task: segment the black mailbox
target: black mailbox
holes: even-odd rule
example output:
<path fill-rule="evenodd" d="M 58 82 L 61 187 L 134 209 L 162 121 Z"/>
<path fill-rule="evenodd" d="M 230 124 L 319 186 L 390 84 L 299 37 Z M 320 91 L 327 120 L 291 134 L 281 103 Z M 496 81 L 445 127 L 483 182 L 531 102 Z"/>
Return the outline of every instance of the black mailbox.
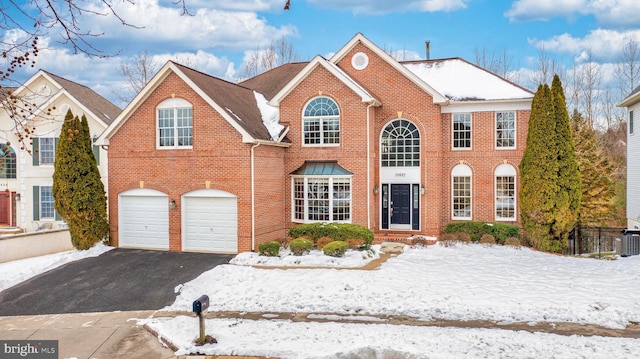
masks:
<path fill-rule="evenodd" d="M 640 235 L 640 230 L 636 229 L 624 229 L 623 231 L 622 229 L 622 234 L 625 235 Z"/>
<path fill-rule="evenodd" d="M 199 314 L 206 310 L 209 306 L 209 297 L 206 295 L 202 295 L 202 296 L 193 302 L 193 311 L 197 314 Z"/>

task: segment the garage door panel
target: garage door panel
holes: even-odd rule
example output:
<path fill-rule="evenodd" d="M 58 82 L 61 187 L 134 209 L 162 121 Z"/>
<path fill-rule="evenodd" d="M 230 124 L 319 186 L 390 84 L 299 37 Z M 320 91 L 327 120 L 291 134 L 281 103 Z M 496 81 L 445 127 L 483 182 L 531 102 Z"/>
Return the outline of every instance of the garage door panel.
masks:
<path fill-rule="evenodd" d="M 149 196 L 121 195 L 119 204 L 120 212 L 119 245 L 123 247 L 130 247 L 156 249 L 169 249 L 167 196 Z"/>
<path fill-rule="evenodd" d="M 216 252 L 237 253 L 237 199 L 234 197 L 185 197 L 184 202 L 184 209 L 185 217 L 183 222 L 184 246 L 184 250 L 202 250 Z"/>

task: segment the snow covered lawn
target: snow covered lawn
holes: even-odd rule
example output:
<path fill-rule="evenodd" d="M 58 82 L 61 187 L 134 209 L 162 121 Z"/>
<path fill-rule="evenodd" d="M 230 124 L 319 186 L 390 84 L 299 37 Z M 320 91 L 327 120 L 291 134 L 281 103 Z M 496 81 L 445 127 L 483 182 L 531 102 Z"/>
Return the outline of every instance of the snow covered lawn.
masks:
<path fill-rule="evenodd" d="M 325 255 L 321 250 L 312 250 L 309 254 L 302 256 L 296 256 L 291 254 L 289 250 L 281 249 L 279 257 L 274 257 L 260 256 L 258 252 L 244 252 L 239 254 L 230 261 L 231 264 L 257 266 L 278 267 L 329 267 L 352 268 L 358 268 L 363 266 L 375 259 L 379 258 L 380 245 L 374 245 L 371 250 L 367 251 L 348 250 L 343 257 L 337 258 Z"/>
<path fill-rule="evenodd" d="M 210 295 L 210 311 L 273 312 L 304 312 L 319 313 L 404 315 L 426 320 L 437 318 L 456 320 L 490 320 L 503 323 L 516 322 L 566 322 L 595 324 L 612 328 L 621 328 L 640 321 L 640 262 L 639 256 L 609 261 L 565 257 L 502 246 L 487 248 L 477 245 L 461 245 L 447 248 L 438 245 L 425 248 L 407 248 L 405 253 L 391 259 L 374 271 L 326 269 L 263 269 L 233 265 L 221 265 L 180 286 L 176 302 L 162 310 L 190 311 L 193 300 L 204 294 Z M 558 335 L 487 329 L 423 328 L 373 324 L 319 323 L 294 323 L 285 321 L 209 320 L 207 326 L 220 343 L 193 349 L 191 343 L 197 334 L 197 321 L 188 317 L 149 320 L 147 324 L 180 348 L 179 353 L 197 352 L 217 354 L 271 355 L 288 358 L 353 357 L 407 357 L 515 357 L 630 357 L 629 353 L 640 353 L 640 340 L 628 339 L 563 337 Z M 426 348 L 433 356 L 424 356 Z"/>

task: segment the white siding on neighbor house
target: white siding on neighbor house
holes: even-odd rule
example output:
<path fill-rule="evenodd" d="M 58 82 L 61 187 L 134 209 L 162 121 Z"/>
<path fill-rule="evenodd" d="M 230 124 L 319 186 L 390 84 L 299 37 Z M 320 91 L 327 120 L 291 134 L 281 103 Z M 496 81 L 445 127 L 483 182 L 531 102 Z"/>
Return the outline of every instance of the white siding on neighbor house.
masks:
<path fill-rule="evenodd" d="M 634 124 L 633 134 L 629 133 L 629 127 L 627 131 L 627 198 L 626 200 L 628 224 L 629 228 L 640 227 L 640 129 L 639 125 L 640 117 L 640 101 L 627 109 L 627 120 L 629 120 L 629 113 L 633 110 Z"/>

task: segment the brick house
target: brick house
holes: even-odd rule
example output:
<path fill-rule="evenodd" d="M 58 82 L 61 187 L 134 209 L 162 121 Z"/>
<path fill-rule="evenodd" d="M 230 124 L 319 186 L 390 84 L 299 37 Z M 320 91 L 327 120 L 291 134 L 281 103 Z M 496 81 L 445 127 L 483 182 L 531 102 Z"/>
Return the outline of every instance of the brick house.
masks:
<path fill-rule="evenodd" d="M 259 243 L 284 237 L 293 224 L 313 222 L 347 222 L 368 226 L 380 237 L 404 237 L 414 234 L 437 235 L 449 221 L 464 220 L 518 222 L 518 166 L 524 150 L 532 93 L 459 58 L 399 63 L 359 33 L 329 59 L 317 56 L 309 62 L 284 65 L 236 85 L 169 61 L 98 139 L 109 151 L 109 203 L 112 239 L 117 246 L 235 253 L 255 249 Z"/>

